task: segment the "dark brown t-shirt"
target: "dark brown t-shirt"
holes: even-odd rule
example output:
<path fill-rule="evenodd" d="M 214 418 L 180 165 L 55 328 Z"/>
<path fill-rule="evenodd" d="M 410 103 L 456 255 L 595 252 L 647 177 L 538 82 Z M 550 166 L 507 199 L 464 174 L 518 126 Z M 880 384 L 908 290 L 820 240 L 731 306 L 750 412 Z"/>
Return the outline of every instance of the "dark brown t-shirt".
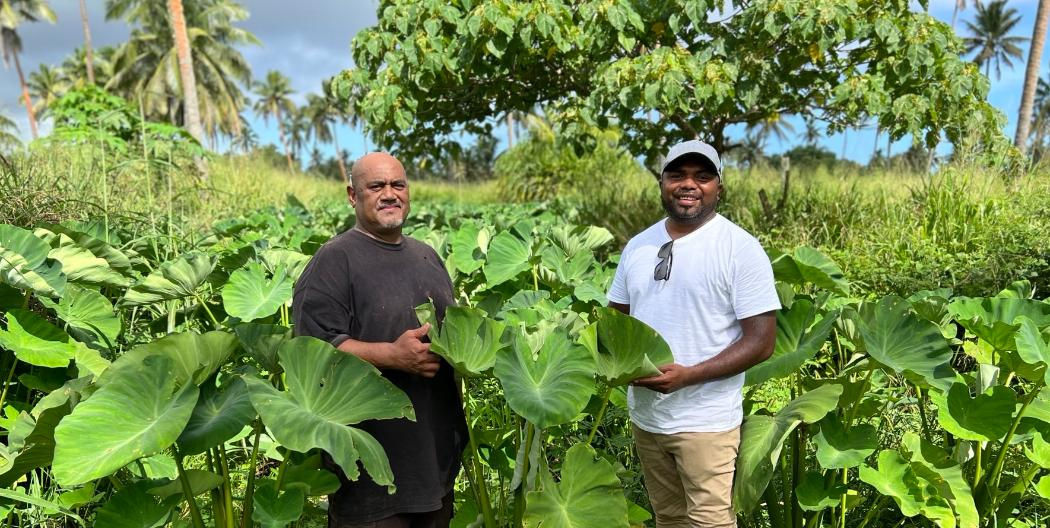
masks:
<path fill-rule="evenodd" d="M 370 342 L 394 342 L 404 331 L 420 327 L 413 308 L 433 299 L 439 318 L 453 301 L 451 281 L 438 255 L 427 245 L 406 236 L 400 244 L 383 243 L 355 229 L 333 238 L 318 250 L 295 285 L 293 300 L 295 333 L 323 339 L 336 346 L 348 339 Z M 437 375 L 431 379 L 401 371 L 382 369 L 383 375 L 408 395 L 415 409 L 416 422 L 405 419 L 365 421 L 355 426 L 373 435 L 386 450 L 397 490 L 392 496 L 363 471 L 358 481 L 348 481 L 326 455 L 326 464 L 339 475 L 343 486 L 329 498 L 329 517 L 334 524 L 371 522 L 397 514 L 433 511 L 442 508 L 442 498 L 451 491 L 460 466 L 460 458 L 466 439 L 464 415 L 452 367 L 443 361 Z"/>

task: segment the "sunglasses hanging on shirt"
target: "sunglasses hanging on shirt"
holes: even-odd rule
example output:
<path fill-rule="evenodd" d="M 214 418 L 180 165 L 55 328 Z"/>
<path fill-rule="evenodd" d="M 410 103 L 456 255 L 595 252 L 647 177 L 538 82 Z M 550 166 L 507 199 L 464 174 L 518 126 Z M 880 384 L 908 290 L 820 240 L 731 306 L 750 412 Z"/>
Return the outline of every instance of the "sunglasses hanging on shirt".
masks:
<path fill-rule="evenodd" d="M 663 280 L 669 280 L 673 259 L 672 248 L 673 244 L 673 240 L 671 240 L 662 245 L 658 251 L 657 255 L 660 260 L 657 264 L 654 271 L 654 280 L 658 281 Z"/>

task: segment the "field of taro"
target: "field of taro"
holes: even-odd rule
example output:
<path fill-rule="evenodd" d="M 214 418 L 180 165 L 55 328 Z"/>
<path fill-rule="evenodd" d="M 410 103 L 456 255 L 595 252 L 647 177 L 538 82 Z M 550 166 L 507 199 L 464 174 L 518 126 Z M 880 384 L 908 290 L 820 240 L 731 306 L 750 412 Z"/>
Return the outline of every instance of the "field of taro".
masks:
<path fill-rule="evenodd" d="M 312 338 L 292 336 L 290 302 L 294 282 L 313 252 L 328 238 L 353 224 L 343 208 L 308 210 L 299 203 L 216 224 L 208 236 L 190 240 L 102 223 L 37 226 L 33 231 L 0 224 L 0 435 L 0 522 L 9 526 L 322 526 L 326 495 L 338 488 L 338 479 L 320 466 L 320 449 L 328 452 L 351 479 L 363 475 L 396 488 L 383 447 L 354 425 L 364 420 L 413 418 L 410 401 L 369 364 Z M 741 527 L 1044 527 L 1050 518 L 1050 305 L 1021 280 L 992 298 L 961 297 L 946 289 L 877 298 L 853 286 L 836 263 L 812 248 L 769 248 L 782 304 L 774 357 L 747 372 L 744 425 L 733 496 Z M 433 350 L 457 370 L 471 434 L 456 492 L 455 526 L 627 527 L 651 522 L 625 409 L 625 385 L 672 360 L 666 342 L 642 323 L 603 306 L 619 250 L 609 232 L 539 206 L 418 207 L 408 233 L 437 249 L 453 278 L 458 302 L 430 332 Z M 427 305 L 416 309 L 421 323 L 433 319 Z"/>

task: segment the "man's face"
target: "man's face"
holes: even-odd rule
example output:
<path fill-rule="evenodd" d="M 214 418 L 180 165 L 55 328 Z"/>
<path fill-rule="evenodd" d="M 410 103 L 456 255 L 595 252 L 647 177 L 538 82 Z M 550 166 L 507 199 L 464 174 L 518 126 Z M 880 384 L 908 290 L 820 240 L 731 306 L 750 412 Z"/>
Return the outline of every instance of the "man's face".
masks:
<path fill-rule="evenodd" d="M 409 191 L 407 179 L 401 165 L 396 163 L 375 163 L 366 173 L 355 176 L 353 184 L 348 187 L 349 200 L 355 209 L 357 220 L 361 227 L 374 234 L 381 235 L 399 234 L 409 210 Z"/>
<path fill-rule="evenodd" d="M 701 223 L 714 214 L 721 190 L 720 179 L 713 169 L 700 160 L 692 157 L 671 164 L 660 177 L 661 197 L 663 206 L 672 220 L 684 224 Z"/>

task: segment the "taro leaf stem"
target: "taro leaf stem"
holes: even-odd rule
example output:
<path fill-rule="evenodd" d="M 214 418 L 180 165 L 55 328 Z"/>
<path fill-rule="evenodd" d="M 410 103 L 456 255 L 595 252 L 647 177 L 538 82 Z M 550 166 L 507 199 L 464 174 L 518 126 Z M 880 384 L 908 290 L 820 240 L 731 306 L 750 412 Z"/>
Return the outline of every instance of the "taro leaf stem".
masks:
<path fill-rule="evenodd" d="M 192 488 L 184 467 L 182 462 L 183 458 L 181 454 L 176 450 L 174 457 L 182 490 L 188 504 L 193 522 L 194 528 L 204 528 L 204 523 L 192 492 Z"/>
<path fill-rule="evenodd" d="M 234 528 L 234 524 L 235 514 L 232 501 L 232 487 L 230 481 L 230 475 L 227 455 L 224 443 L 218 446 L 220 456 L 220 460 L 223 479 L 223 488 L 225 512 L 225 522 L 226 528 Z"/>
<path fill-rule="evenodd" d="M 526 428 L 524 450 L 525 456 L 523 460 L 521 470 L 522 480 L 519 486 L 515 492 L 516 497 L 514 515 L 514 527 L 521 528 L 525 507 L 525 500 L 528 476 L 530 470 L 529 463 L 529 459 L 536 433 L 534 424 L 530 422 L 526 421 Z"/>
<path fill-rule="evenodd" d="M 248 528 L 250 525 L 253 506 L 254 490 L 254 484 L 256 472 L 260 438 L 263 427 L 261 419 L 257 419 L 254 427 L 255 431 L 252 450 L 249 465 L 243 505 L 242 519 L 240 524 L 241 528 Z"/>
<path fill-rule="evenodd" d="M 1039 386 L 1034 388 L 1025 398 L 1021 408 L 1014 420 L 1008 433 L 1004 438 L 993 469 L 988 475 L 990 492 L 992 493 L 993 501 L 998 500 L 1000 479 L 1010 442 L 1016 432 L 1020 422 L 1029 406 L 1038 394 L 1043 385 Z"/>
<path fill-rule="evenodd" d="M 13 374 L 18 363 L 18 358 L 12 353 L 12 363 L 5 381 L 3 389 L 0 393 L 0 413 L 3 413 L 3 407 L 7 397 Z"/>
<path fill-rule="evenodd" d="M 194 292 L 194 297 L 203 308 L 209 317 L 215 329 L 219 329 L 221 325 L 220 325 L 218 321 L 210 309 L 205 301 L 198 295 Z"/>
<path fill-rule="evenodd" d="M 595 418 L 593 425 L 586 441 L 586 445 L 591 445 L 592 442 L 601 423 L 607 408 L 611 396 L 612 386 L 607 386 L 603 396 L 602 404 Z"/>
<path fill-rule="evenodd" d="M 481 467 L 478 446 L 474 434 L 469 402 L 469 393 L 467 389 L 467 379 L 463 377 L 460 384 L 462 401 L 467 429 L 470 448 L 470 467 L 467 474 L 474 473 L 474 484 L 482 512 L 486 528 L 496 528 L 497 524 L 488 494 L 487 483 Z"/>

